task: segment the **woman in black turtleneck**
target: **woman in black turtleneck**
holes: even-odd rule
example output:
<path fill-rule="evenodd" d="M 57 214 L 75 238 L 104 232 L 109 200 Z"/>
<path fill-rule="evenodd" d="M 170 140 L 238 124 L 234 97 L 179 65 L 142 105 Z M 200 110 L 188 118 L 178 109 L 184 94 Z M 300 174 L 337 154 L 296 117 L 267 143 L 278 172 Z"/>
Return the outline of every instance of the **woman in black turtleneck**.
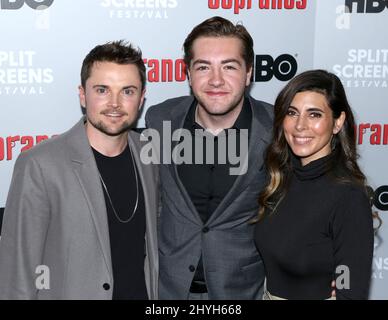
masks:
<path fill-rule="evenodd" d="M 331 283 L 336 280 L 336 299 L 367 299 L 370 279 L 373 250 L 373 225 L 371 207 L 365 191 L 365 177 L 357 165 L 354 126 L 354 119 L 341 82 L 334 74 L 321 70 L 303 72 L 287 84 L 275 101 L 274 139 L 267 151 L 266 163 L 269 174 L 269 182 L 261 194 L 259 200 L 261 206 L 255 232 L 255 241 L 264 261 L 267 279 L 264 299 L 330 299 L 332 290 Z"/>

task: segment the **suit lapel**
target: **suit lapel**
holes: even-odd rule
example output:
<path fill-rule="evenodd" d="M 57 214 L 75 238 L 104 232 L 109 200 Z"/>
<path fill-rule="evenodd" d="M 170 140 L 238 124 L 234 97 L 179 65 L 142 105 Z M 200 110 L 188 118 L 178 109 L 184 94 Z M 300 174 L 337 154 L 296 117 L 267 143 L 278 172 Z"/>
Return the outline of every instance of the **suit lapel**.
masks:
<path fill-rule="evenodd" d="M 107 267 L 113 279 L 111 260 L 110 242 L 106 208 L 104 196 L 99 178 L 96 162 L 86 135 L 83 118 L 72 130 L 71 134 L 68 137 L 69 155 L 72 162 L 73 170 L 80 184 L 83 194 L 88 205 L 103 254 Z"/>
<path fill-rule="evenodd" d="M 128 143 L 134 157 L 136 167 L 139 174 L 140 183 L 142 184 L 145 206 L 146 230 L 145 238 L 146 244 L 146 252 L 147 254 L 145 262 L 145 278 L 148 295 L 151 299 L 155 299 L 158 295 L 158 249 L 156 245 L 157 241 L 157 222 L 158 200 L 151 196 L 155 194 L 155 190 L 158 186 L 155 186 L 156 181 L 152 175 L 152 169 L 144 165 L 140 158 L 140 144 L 138 147 L 137 142 L 139 139 L 133 132 L 129 132 L 128 137 Z"/>
<path fill-rule="evenodd" d="M 194 100 L 195 99 L 191 96 L 184 100 L 177 106 L 172 110 L 170 114 L 171 124 L 171 131 L 172 133 L 176 130 L 182 129 L 189 110 Z M 193 213 L 195 218 L 195 223 L 202 224 L 202 220 L 199 215 L 188 193 L 179 176 L 177 167 L 172 160 L 172 164 L 168 166 L 170 172 L 175 181 L 182 196 L 187 205 Z M 174 147 L 178 145 L 179 141 L 175 141 L 171 143 L 171 153 L 173 149 L 174 151 Z"/>
<path fill-rule="evenodd" d="M 211 224 L 216 219 L 223 215 L 231 204 L 238 196 L 252 181 L 256 176 L 256 174 L 264 164 L 264 159 L 263 155 L 268 144 L 270 142 L 271 136 L 270 128 L 265 127 L 260 120 L 262 113 L 258 110 L 261 106 L 255 106 L 253 101 L 250 98 L 250 103 L 252 111 L 252 125 L 247 157 L 244 158 L 244 165 L 247 165 L 247 169 L 246 173 L 237 177 L 232 187 L 211 216 L 206 224 Z"/>

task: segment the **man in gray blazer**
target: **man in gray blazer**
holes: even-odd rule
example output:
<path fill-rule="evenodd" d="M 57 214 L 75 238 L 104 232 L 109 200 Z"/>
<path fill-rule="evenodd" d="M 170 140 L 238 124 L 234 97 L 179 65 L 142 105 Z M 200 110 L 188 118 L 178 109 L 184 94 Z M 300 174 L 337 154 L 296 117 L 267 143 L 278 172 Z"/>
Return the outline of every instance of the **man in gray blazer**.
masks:
<path fill-rule="evenodd" d="M 145 91 L 145 68 L 140 51 L 121 41 L 96 46 L 85 58 L 81 72 L 80 101 L 86 114 L 72 129 L 21 154 L 16 162 L 5 211 L 0 243 L 0 299 L 158 299 L 158 258 L 156 228 L 156 213 L 158 206 L 158 173 L 152 165 L 144 165 L 140 160 L 140 139 L 138 134 L 129 130 L 137 118 L 143 102 Z"/>
<path fill-rule="evenodd" d="M 220 17 L 213 17 L 196 26 L 184 42 L 185 60 L 193 96 L 175 98 L 150 108 L 146 115 L 146 126 L 158 131 L 162 137 L 160 174 L 162 203 L 159 225 L 160 299 L 261 299 L 264 276 L 264 267 L 254 244 L 253 225 L 248 222 L 258 214 L 258 194 L 264 185 L 266 176 L 263 166 L 263 154 L 271 138 L 272 116 L 272 106 L 252 98 L 245 92 L 251 81 L 254 56 L 252 38 L 242 25 L 234 25 L 229 21 Z M 186 141 L 176 141 L 178 136 L 169 141 L 167 136 L 171 133 L 178 135 L 178 128 L 187 133 L 181 137 L 191 137 L 194 144 L 205 145 L 210 133 L 213 138 L 210 148 L 192 148 L 188 163 L 170 161 L 169 146 L 173 150 Z M 232 145 L 241 156 L 238 168 L 230 155 Z M 198 162 L 201 156 L 213 158 L 213 162 Z M 218 148 L 223 145 L 229 148 Z"/>

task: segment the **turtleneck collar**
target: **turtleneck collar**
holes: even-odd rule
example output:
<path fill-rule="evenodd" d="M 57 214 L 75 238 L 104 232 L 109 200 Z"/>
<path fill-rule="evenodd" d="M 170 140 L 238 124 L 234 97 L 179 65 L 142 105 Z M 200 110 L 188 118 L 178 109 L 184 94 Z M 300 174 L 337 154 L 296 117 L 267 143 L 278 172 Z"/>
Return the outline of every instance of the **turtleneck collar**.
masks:
<path fill-rule="evenodd" d="M 328 155 L 313 161 L 304 166 L 302 166 L 300 159 L 292 154 L 292 168 L 295 175 L 299 180 L 310 180 L 315 179 L 323 175 L 327 172 L 329 168 L 329 164 L 333 154 L 332 153 Z"/>

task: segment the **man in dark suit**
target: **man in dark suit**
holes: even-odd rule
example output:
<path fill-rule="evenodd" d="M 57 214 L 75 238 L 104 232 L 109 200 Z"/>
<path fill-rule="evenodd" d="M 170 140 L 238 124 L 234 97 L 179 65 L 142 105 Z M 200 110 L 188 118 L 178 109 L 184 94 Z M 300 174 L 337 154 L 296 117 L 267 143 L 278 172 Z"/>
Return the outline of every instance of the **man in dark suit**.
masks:
<path fill-rule="evenodd" d="M 272 106 L 254 99 L 245 92 L 250 85 L 254 55 L 252 38 L 242 25 L 234 25 L 229 21 L 220 17 L 213 17 L 196 26 L 185 40 L 184 47 L 188 76 L 193 95 L 171 99 L 150 108 L 146 115 L 146 127 L 158 130 L 163 142 L 160 174 L 162 201 L 159 223 L 159 248 L 160 270 L 159 294 L 161 299 L 260 299 L 264 280 L 264 267 L 253 242 L 253 226 L 249 222 L 258 212 L 257 197 L 265 181 L 265 171 L 263 167 L 263 153 L 271 138 Z M 192 148 L 183 148 L 187 154 L 182 157 L 189 161 L 176 161 L 178 152 L 171 158 L 169 146 L 173 149 L 191 139 Z M 183 132 L 181 141 L 170 141 L 169 132 Z"/>

